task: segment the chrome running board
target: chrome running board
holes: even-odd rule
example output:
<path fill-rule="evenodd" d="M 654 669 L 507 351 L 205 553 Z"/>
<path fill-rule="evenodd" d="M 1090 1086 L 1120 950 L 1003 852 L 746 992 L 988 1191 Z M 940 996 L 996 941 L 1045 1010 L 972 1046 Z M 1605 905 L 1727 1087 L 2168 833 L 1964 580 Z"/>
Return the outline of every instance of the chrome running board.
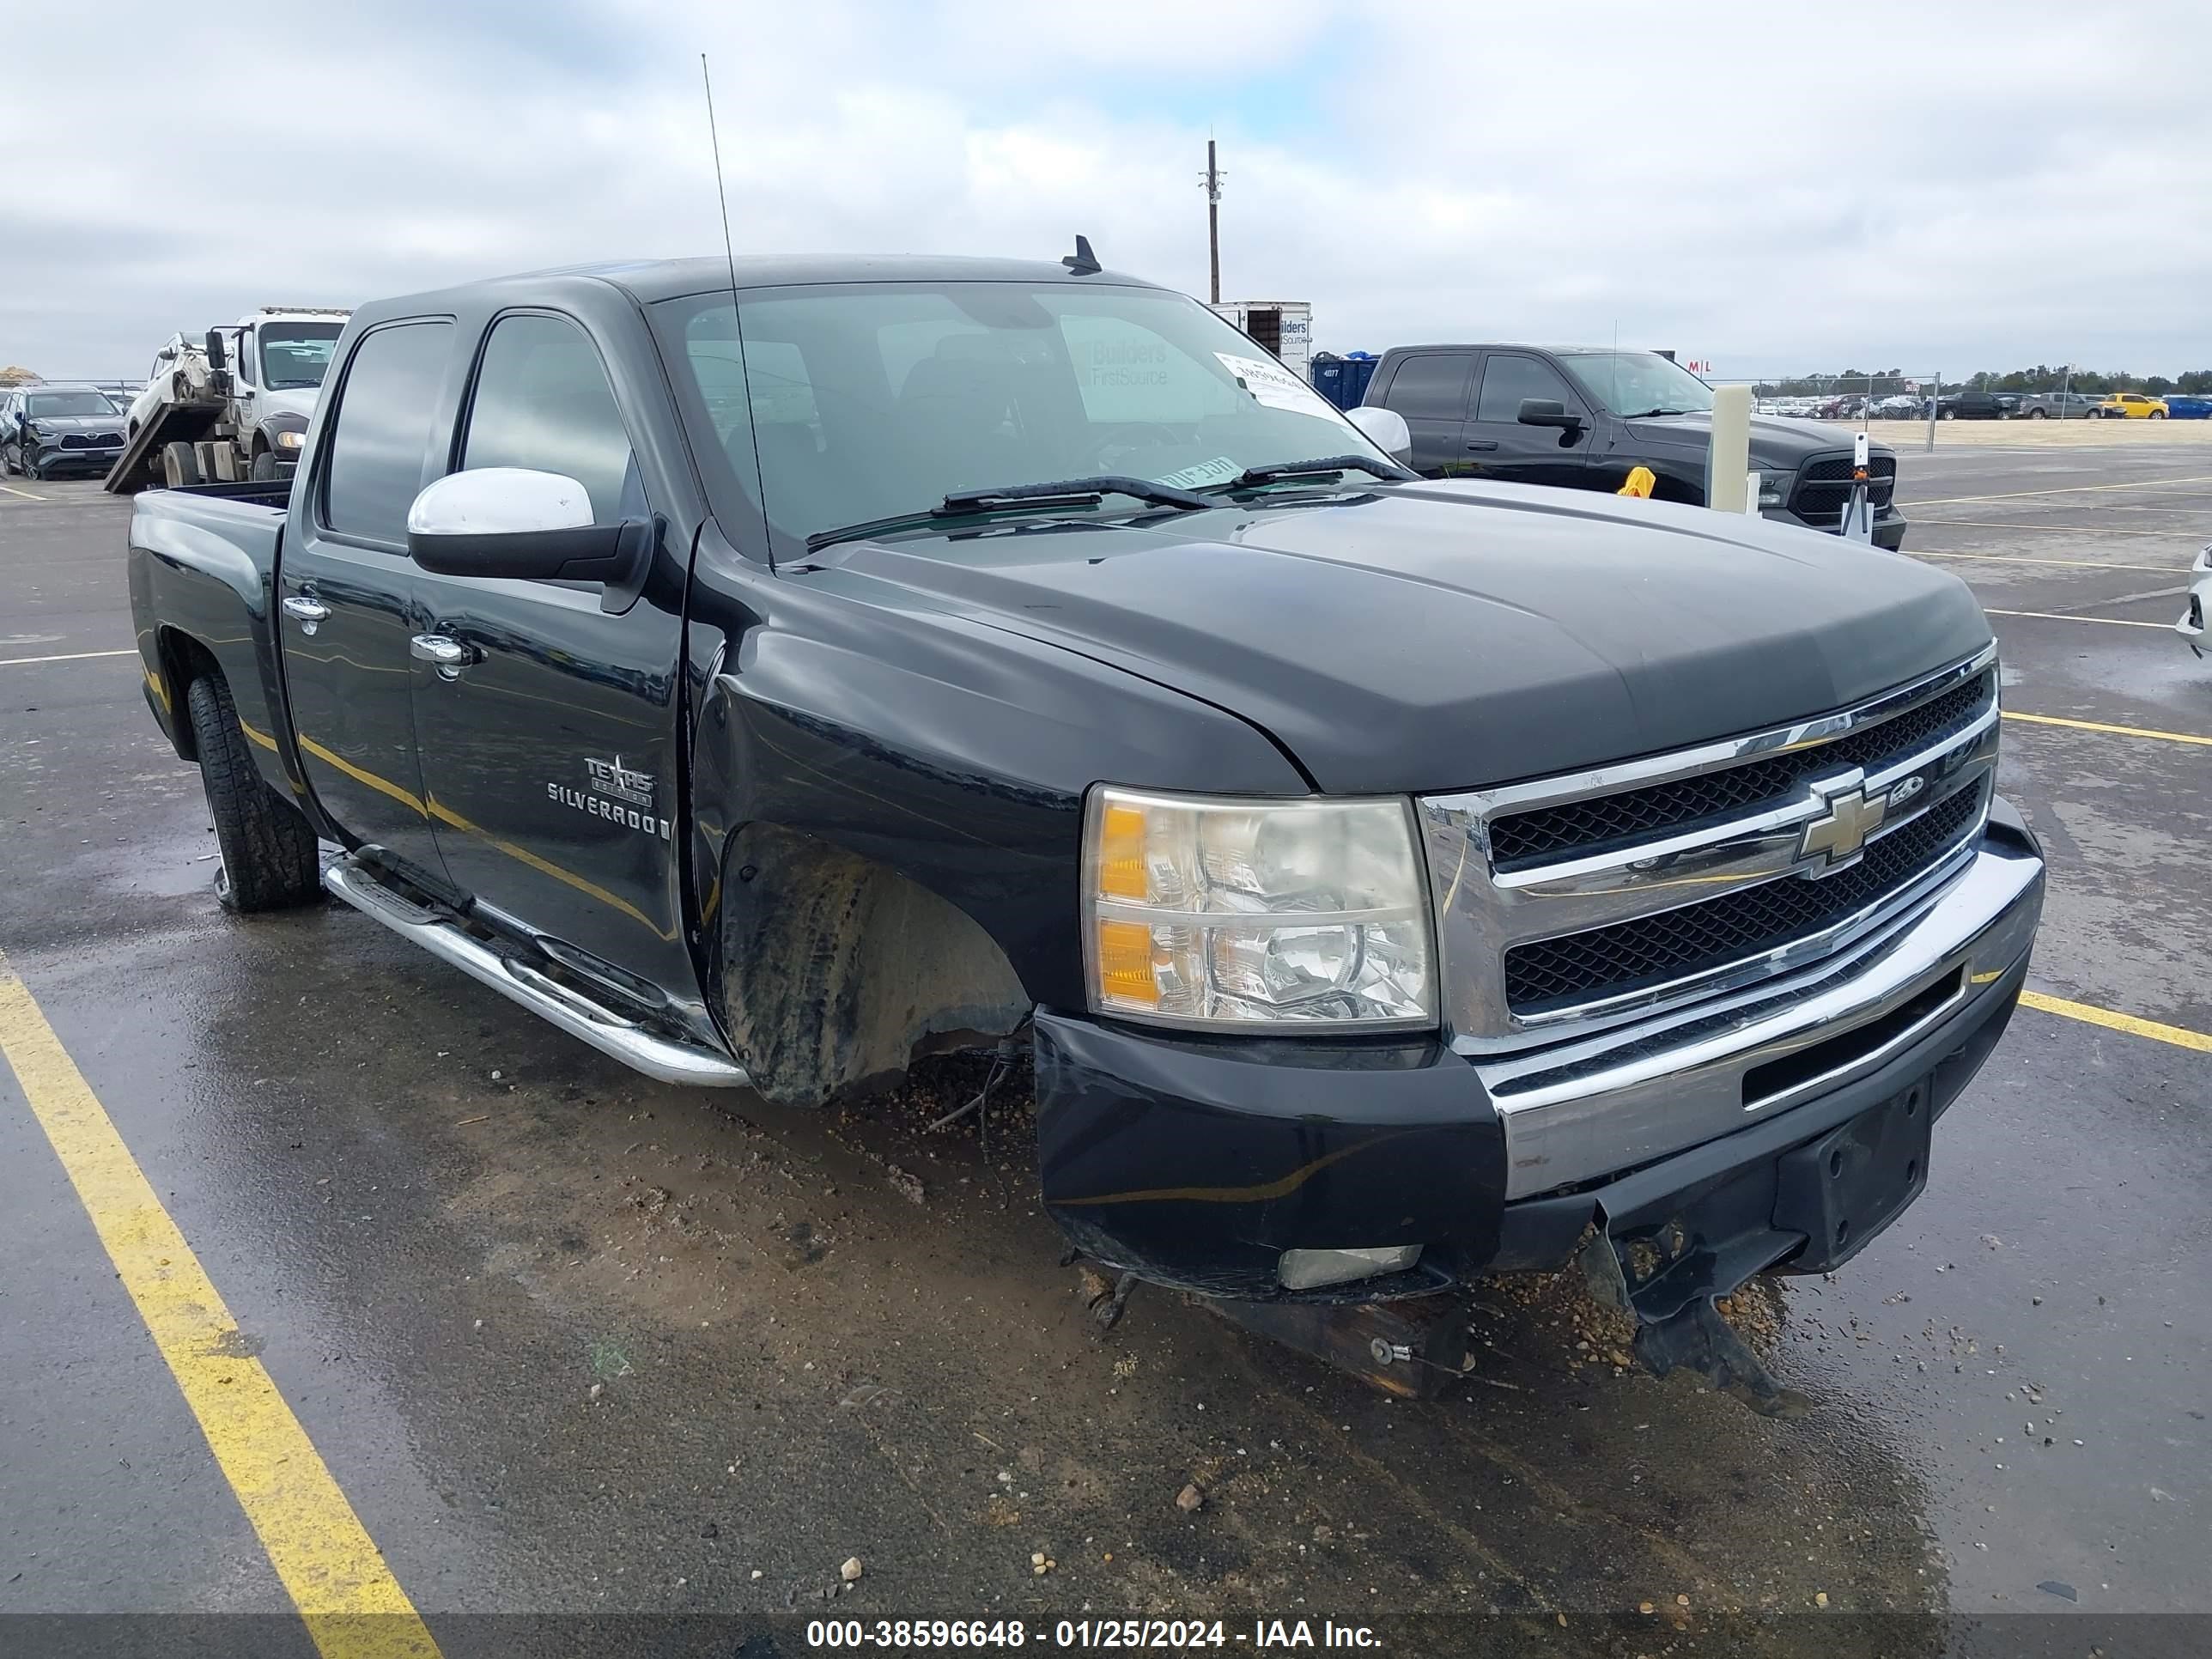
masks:
<path fill-rule="evenodd" d="M 645 1075 L 672 1083 L 708 1087 L 744 1087 L 750 1082 L 746 1072 L 723 1054 L 650 1031 L 523 960 L 500 953 L 439 915 L 383 885 L 369 866 L 349 855 L 331 862 L 323 872 L 323 884 L 332 895 L 577 1038 Z"/>

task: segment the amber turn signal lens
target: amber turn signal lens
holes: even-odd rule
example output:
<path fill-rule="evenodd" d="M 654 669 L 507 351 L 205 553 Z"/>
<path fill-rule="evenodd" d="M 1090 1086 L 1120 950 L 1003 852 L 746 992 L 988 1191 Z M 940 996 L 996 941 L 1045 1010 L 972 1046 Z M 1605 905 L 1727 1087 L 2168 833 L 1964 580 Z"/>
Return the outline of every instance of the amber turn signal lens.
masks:
<path fill-rule="evenodd" d="M 1101 991 L 1109 1000 L 1156 1006 L 1160 998 L 1153 968 L 1152 930 L 1146 923 L 1106 920 L 1097 922 L 1097 945 L 1098 979 Z"/>
<path fill-rule="evenodd" d="M 1149 891 L 1145 861 L 1146 815 L 1139 806 L 1118 803 L 1107 805 L 1099 827 L 1097 877 L 1099 896 L 1145 902 Z"/>

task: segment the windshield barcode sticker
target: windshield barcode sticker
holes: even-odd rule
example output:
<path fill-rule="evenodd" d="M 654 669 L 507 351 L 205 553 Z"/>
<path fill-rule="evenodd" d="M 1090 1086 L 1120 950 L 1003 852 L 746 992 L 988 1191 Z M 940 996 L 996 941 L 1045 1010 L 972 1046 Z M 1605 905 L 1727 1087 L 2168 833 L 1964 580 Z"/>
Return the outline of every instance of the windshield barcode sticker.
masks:
<path fill-rule="evenodd" d="M 1218 351 L 1214 355 L 1251 396 L 1264 406 L 1333 418 L 1337 412 L 1297 376 L 1275 362 Z"/>

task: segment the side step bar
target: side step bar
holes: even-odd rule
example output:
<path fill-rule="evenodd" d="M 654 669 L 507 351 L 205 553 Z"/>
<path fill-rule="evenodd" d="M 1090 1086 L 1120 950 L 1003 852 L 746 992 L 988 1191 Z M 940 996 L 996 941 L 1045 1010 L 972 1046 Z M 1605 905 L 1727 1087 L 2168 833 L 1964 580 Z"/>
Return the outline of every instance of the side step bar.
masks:
<path fill-rule="evenodd" d="M 706 1087 L 744 1087 L 749 1080 L 745 1071 L 723 1054 L 657 1034 L 522 961 L 494 950 L 443 918 L 384 886 L 368 865 L 349 855 L 325 866 L 322 884 L 332 895 L 579 1039 L 642 1073 L 666 1082 Z"/>

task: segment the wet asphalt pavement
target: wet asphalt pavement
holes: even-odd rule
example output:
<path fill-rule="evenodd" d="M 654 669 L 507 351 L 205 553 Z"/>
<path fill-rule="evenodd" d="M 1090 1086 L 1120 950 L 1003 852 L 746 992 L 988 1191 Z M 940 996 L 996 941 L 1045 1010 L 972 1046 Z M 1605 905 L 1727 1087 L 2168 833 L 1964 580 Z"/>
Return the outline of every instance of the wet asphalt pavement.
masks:
<path fill-rule="evenodd" d="M 1679 1376 L 1663 1383 L 1613 1365 L 1619 1336 L 1570 1282 L 1484 1286 L 1471 1376 L 1431 1403 L 1396 1403 L 1164 1292 L 1139 1291 L 1117 1329 L 1097 1331 L 1034 1197 L 1019 1100 L 995 1115 L 989 1162 L 969 1126 L 925 1132 L 976 1075 L 956 1062 L 864 1109 L 811 1115 L 638 1079 L 338 907 L 245 923 L 220 912 L 198 779 L 156 736 L 129 654 L 131 623 L 123 582 L 125 506 L 73 482 L 0 495 L 0 943 L 28 985 L 409 1594 L 449 1653 L 471 1651 L 471 1613 L 1193 1616 L 1455 1615 L 1426 1632 L 1542 1631 L 1588 1652 L 1728 1651 L 1756 1613 L 1758 1650 L 1848 1655 L 1943 1650 L 1929 1613 L 2000 1617 L 1953 1650 L 2021 1651 L 2033 1613 L 2068 1613 L 2057 1652 L 2150 1650 L 2122 1614 L 2211 1611 L 2212 1055 L 2025 1007 L 1985 1071 L 1941 1123 L 1927 1196 L 1832 1281 L 1792 1279 L 1747 1314 L 1781 1379 L 1819 1402 L 1808 1418 L 1768 1422 Z M 0 1613 L 285 1613 L 290 1605 L 10 1073 L 0 1074 Z M 2212 531 L 2212 445 L 1954 450 L 1903 458 L 1912 547 L 1968 579 L 1997 615 L 2011 711 L 2212 737 L 2212 671 L 2163 628 L 2181 609 L 2181 570 Z M 2212 750 L 2009 720 L 2003 783 L 2045 842 L 2052 883 L 2031 986 L 2052 996 L 2212 1032 Z M 665 1649 L 665 1628 L 616 1620 L 594 1651 Z M 296 1624 L 272 1617 L 251 1650 L 310 1652 Z M 1479 1635 L 1429 1635 L 1400 1650 L 1472 1651 Z"/>

